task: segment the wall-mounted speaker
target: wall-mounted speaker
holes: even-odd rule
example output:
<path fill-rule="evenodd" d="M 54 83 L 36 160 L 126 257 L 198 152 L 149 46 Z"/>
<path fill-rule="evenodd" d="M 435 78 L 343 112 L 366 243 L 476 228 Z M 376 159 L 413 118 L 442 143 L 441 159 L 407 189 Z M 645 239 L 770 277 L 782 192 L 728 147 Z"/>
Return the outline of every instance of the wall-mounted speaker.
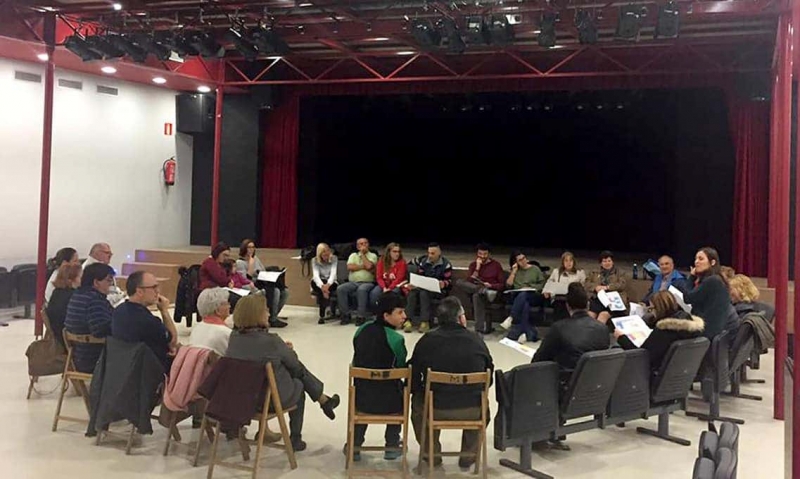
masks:
<path fill-rule="evenodd" d="M 215 107 L 215 97 L 211 95 L 201 94 L 181 94 L 176 96 L 176 129 L 178 132 L 191 134 L 200 133 L 207 133 L 213 131 Z"/>

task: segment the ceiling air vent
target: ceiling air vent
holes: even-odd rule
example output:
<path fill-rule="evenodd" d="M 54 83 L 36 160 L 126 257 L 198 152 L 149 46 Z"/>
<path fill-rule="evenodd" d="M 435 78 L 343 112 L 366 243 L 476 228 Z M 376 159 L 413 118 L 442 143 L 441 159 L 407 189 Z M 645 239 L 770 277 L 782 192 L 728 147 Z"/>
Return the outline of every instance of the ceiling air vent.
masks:
<path fill-rule="evenodd" d="M 118 89 L 116 88 L 99 85 L 97 85 L 97 93 L 102 94 L 117 96 L 118 94 Z"/>
<path fill-rule="evenodd" d="M 58 85 L 61 87 L 70 88 L 78 90 L 82 90 L 82 82 L 73 80 L 61 79 L 58 80 Z"/>
<path fill-rule="evenodd" d="M 15 71 L 15 80 L 26 81 L 30 82 L 41 83 L 42 79 L 41 75 L 27 72 L 19 71 Z"/>

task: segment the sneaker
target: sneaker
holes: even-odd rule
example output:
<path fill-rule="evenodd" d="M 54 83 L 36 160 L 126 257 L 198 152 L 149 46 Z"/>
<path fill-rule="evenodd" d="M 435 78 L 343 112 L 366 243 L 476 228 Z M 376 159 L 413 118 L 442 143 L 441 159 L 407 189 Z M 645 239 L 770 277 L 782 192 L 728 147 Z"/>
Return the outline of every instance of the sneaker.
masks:
<path fill-rule="evenodd" d="M 425 321 L 421 323 L 418 332 L 421 333 L 427 333 L 430 329 L 429 323 L 426 321 Z"/>
<path fill-rule="evenodd" d="M 318 324 L 325 324 L 325 319 L 324 317 L 320 317 L 318 320 Z"/>
<path fill-rule="evenodd" d="M 392 451 L 386 450 L 388 451 L 384 451 L 384 460 L 389 461 L 399 459 L 402 455 L 402 450 L 390 450 Z M 402 442 L 395 446 L 391 446 L 387 444 L 386 447 L 393 447 L 402 448 Z"/>
<path fill-rule="evenodd" d="M 500 325 L 503 329 L 508 330 L 512 327 L 513 318 L 510 316 L 503 321 Z"/>
<path fill-rule="evenodd" d="M 412 321 L 405 321 L 403 325 L 403 330 L 405 333 L 409 333 L 413 331 L 413 324 L 410 322 Z"/>
<path fill-rule="evenodd" d="M 276 319 L 274 320 L 270 320 L 268 325 L 272 328 L 283 328 L 289 325 L 287 323 L 280 320 Z"/>
<path fill-rule="evenodd" d="M 524 333 L 520 335 L 517 340 L 520 344 L 524 344 L 527 340 L 527 337 L 525 333 Z"/>
<path fill-rule="evenodd" d="M 293 450 L 296 452 L 304 451 L 307 447 L 307 445 L 303 440 L 298 438 L 299 439 L 292 439 L 291 442 Z"/>

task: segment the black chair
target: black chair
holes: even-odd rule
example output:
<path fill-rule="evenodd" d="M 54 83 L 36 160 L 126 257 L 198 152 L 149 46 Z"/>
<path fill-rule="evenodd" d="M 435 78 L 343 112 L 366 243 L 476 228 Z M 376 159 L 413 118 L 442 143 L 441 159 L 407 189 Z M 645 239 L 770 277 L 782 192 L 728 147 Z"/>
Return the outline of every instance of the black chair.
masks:
<path fill-rule="evenodd" d="M 711 459 L 704 457 L 698 457 L 695 461 L 693 472 L 692 479 L 714 479 L 716 470 L 716 466 L 715 462 Z"/>
<path fill-rule="evenodd" d="M 624 352 L 625 356 L 623 367 L 616 382 L 606 409 L 606 415 L 601 424 L 601 429 L 607 424 L 620 424 L 630 420 L 639 419 L 646 419 L 650 405 L 650 362 L 648 350 L 642 349 L 632 349 Z"/>
<path fill-rule="evenodd" d="M 739 428 L 735 423 L 725 422 L 720 426 L 719 437 L 719 447 L 731 449 L 735 453 L 738 455 L 739 433 Z"/>
<path fill-rule="evenodd" d="M 695 417 L 703 421 L 709 422 L 713 421 L 732 422 L 739 424 L 745 424 L 743 419 L 720 416 L 720 395 L 730 382 L 732 371 L 730 367 L 729 358 L 731 339 L 731 332 L 726 330 L 716 336 L 711 343 L 710 352 L 704 362 L 704 370 L 702 376 L 702 388 L 709 401 L 709 410 L 707 414 L 698 412 L 686 411 L 686 416 Z"/>
<path fill-rule="evenodd" d="M 539 362 L 516 367 L 506 374 L 499 370 L 495 372 L 495 385 L 498 408 L 494 423 L 494 448 L 503 452 L 509 447 L 519 447 L 520 453 L 519 463 L 506 459 L 500 459 L 500 465 L 537 479 L 551 479 L 553 477 L 533 469 L 531 463 L 531 447 L 533 443 L 547 440 L 553 436 L 558 427 L 559 415 L 558 393 L 559 383 L 559 368 L 555 362 Z"/>
<path fill-rule="evenodd" d="M 21 264 L 13 267 L 11 273 L 13 277 L 14 300 L 13 303 L 16 306 L 24 306 L 24 315 L 14 317 L 29 319 L 31 318 L 31 310 L 36 300 L 37 264 Z"/>
<path fill-rule="evenodd" d="M 723 395 L 752 400 L 762 400 L 761 396 L 745 394 L 741 393 L 740 388 L 746 376 L 746 370 L 748 362 L 755 350 L 755 331 L 750 323 L 742 323 L 738 329 L 729 353 L 730 359 L 729 368 L 731 372 L 730 379 L 730 392 L 722 392 Z"/>
<path fill-rule="evenodd" d="M 716 468 L 714 476 L 714 479 L 736 479 L 738 462 L 736 454 L 731 449 L 725 448 L 720 448 L 717 452 L 715 463 L 716 463 Z"/>
<path fill-rule="evenodd" d="M 625 361 L 624 351 L 620 349 L 610 349 L 601 351 L 594 351 L 583 354 L 570 378 L 567 388 L 561 396 L 560 405 L 560 426 L 553 439 L 558 439 L 570 434 L 588 430 L 599 427 L 602 423 L 608 402 Z M 567 425 L 565 424 L 567 420 L 586 417 L 591 415 L 591 419 Z"/>
<path fill-rule="evenodd" d="M 698 448 L 698 458 L 706 458 L 710 460 L 714 459 L 719 448 L 719 436 L 716 431 L 709 430 L 707 431 L 703 431 L 700 436 Z"/>
<path fill-rule="evenodd" d="M 686 446 L 691 445 L 690 441 L 669 435 L 669 416 L 673 411 L 686 410 L 686 399 L 691 386 L 710 344 L 707 339 L 703 337 L 677 341 L 672 343 L 658 371 L 654 373 L 651 382 L 650 407 L 648 411 L 648 417 L 658 414 L 658 430 L 653 430 L 637 426 L 637 432 L 653 436 Z"/>
<path fill-rule="evenodd" d="M 13 304 L 13 279 L 13 275 L 4 268 L 0 268 L 0 308 L 10 308 Z"/>

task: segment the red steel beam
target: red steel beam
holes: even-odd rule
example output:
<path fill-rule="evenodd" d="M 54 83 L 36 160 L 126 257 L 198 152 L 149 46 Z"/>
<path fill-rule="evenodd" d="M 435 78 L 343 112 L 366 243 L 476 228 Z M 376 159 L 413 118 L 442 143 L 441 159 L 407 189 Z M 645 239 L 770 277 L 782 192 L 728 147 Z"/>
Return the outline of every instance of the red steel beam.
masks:
<path fill-rule="evenodd" d="M 223 108 L 223 98 L 224 92 L 223 83 L 217 83 L 216 92 L 215 115 L 214 138 L 212 185 L 211 232 L 211 241 L 212 247 L 219 242 L 219 199 L 220 177 L 221 143 Z M 218 64 L 218 73 L 220 79 L 224 79 L 224 74 L 225 62 L 220 60 Z"/>
<path fill-rule="evenodd" d="M 47 255 L 49 224 L 49 211 L 52 147 L 53 103 L 54 90 L 55 15 L 51 13 L 45 16 L 43 30 L 48 58 L 45 69 L 44 102 L 41 174 L 40 189 L 39 220 L 37 261 L 37 287 L 36 291 L 34 332 L 37 337 L 43 335 L 43 326 L 42 309 L 44 305 L 44 294 L 47 282 Z"/>

